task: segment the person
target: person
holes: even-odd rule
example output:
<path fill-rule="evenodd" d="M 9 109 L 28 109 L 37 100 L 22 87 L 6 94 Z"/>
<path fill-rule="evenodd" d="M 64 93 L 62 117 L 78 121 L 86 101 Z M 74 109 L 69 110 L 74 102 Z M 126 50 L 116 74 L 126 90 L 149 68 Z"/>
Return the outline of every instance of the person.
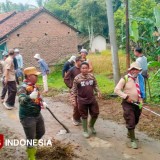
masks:
<path fill-rule="evenodd" d="M 18 68 L 22 70 L 23 68 L 23 58 L 21 54 L 20 53 L 19 49 L 16 48 L 14 51 L 15 53 L 15 57 L 17 60 Z"/>
<path fill-rule="evenodd" d="M 38 61 L 40 68 L 40 69 L 42 73 L 43 81 L 43 85 L 44 89 L 43 93 L 47 93 L 48 91 L 48 84 L 47 79 L 48 77 L 47 76 L 49 73 L 49 68 L 47 64 L 40 56 L 40 54 L 35 54 L 34 58 Z"/>
<path fill-rule="evenodd" d="M 64 77 L 70 68 L 73 67 L 75 62 L 76 56 L 71 56 L 69 60 L 68 59 L 66 63 L 65 61 L 65 63 L 62 70 L 62 76 L 64 79 Z"/>
<path fill-rule="evenodd" d="M 139 67 L 138 63 L 134 62 L 133 62 L 128 70 L 128 74 L 126 75 L 122 78 L 120 80 L 115 88 L 114 92 L 122 98 L 123 115 L 126 122 L 126 126 L 128 130 L 128 136 L 131 140 L 131 146 L 133 149 L 137 149 L 138 147 L 135 137 L 135 128 L 139 121 L 139 118 L 141 114 L 142 110 L 143 99 L 145 98 L 144 79 L 142 75 L 138 73 L 142 72 L 140 71 L 143 69 Z"/>
<path fill-rule="evenodd" d="M 19 49 L 17 47 L 14 51 L 15 53 L 15 57 L 14 63 L 16 63 L 15 61 L 17 61 L 17 66 L 17 68 L 15 64 L 16 75 L 16 79 L 18 86 L 19 84 L 19 83 L 20 78 L 22 82 L 23 80 L 23 58 L 21 54 L 20 53 Z"/>
<path fill-rule="evenodd" d="M 64 78 L 64 82 L 69 89 L 71 89 L 73 85 L 73 81 L 76 76 L 81 73 L 80 70 L 81 60 L 81 56 L 77 56 L 79 57 L 76 57 L 75 62 L 75 66 L 74 66 L 71 68 L 69 70 L 66 74 Z M 73 106 L 73 116 L 72 120 L 74 125 L 77 126 L 81 123 L 81 119 L 79 118 L 81 118 L 78 108 L 77 100 L 76 102 L 76 104 L 77 105 Z"/>
<path fill-rule="evenodd" d="M 2 80 L 2 88 L 1 97 L 1 101 L 3 104 L 7 91 L 7 85 L 4 84 L 4 71 L 5 65 L 5 61 L 8 56 L 8 53 L 4 53 L 6 54 L 3 54 L 3 60 L 0 61 L 1 66 Z"/>
<path fill-rule="evenodd" d="M 136 61 L 139 65 L 141 69 L 142 67 L 142 69 L 141 73 L 144 78 L 144 79 L 148 78 L 148 73 L 147 72 L 148 68 L 147 63 L 147 59 L 144 55 L 142 51 L 142 50 L 143 49 L 138 47 L 134 49 L 134 55 L 137 57 Z"/>
<path fill-rule="evenodd" d="M 85 49 L 81 49 L 80 52 L 81 57 L 82 61 L 86 61 L 89 65 L 89 72 L 92 72 L 93 70 L 93 68 L 91 60 L 87 59 L 88 51 Z"/>
<path fill-rule="evenodd" d="M 47 107 L 47 105 L 42 99 L 38 88 L 36 84 L 38 77 L 41 73 L 37 71 L 38 70 L 34 67 L 29 67 L 24 69 L 24 73 L 25 77 L 23 84 L 19 87 L 18 91 L 19 105 L 19 115 L 20 121 L 23 127 L 26 137 L 27 140 L 31 141 L 36 139 L 39 140 L 45 133 L 45 128 L 43 116 L 41 114 L 41 108 L 43 108 Z M 34 145 L 35 144 L 31 144 L 27 146 L 27 150 L 28 158 L 30 160 L 35 160 L 36 148 Z"/>
<path fill-rule="evenodd" d="M 96 91 L 98 93 L 98 97 L 102 96 L 101 95 L 99 90 L 97 86 L 97 82 L 93 74 L 89 73 L 89 64 L 86 62 L 82 62 L 80 69 L 81 73 L 75 77 L 73 82 L 73 86 L 71 90 L 72 97 L 72 101 L 73 105 L 76 105 L 76 102 L 78 102 L 78 106 L 80 114 L 82 118 L 83 134 L 83 135 L 85 138 L 89 138 L 90 135 L 88 131 L 88 120 L 87 122 L 88 116 L 88 111 L 89 111 L 91 118 L 89 124 L 89 126 L 91 134 L 96 134 L 96 130 L 95 130 L 94 126 L 99 114 L 99 108 L 98 104 L 94 95 L 94 91 Z"/>
<path fill-rule="evenodd" d="M 3 105 L 5 106 L 5 108 L 10 110 L 14 108 L 15 101 L 17 90 L 15 78 L 15 73 L 13 60 L 14 54 L 14 50 L 12 49 L 10 49 L 8 55 L 7 59 L 5 60 L 4 75 L 4 84 L 7 85 L 8 95 L 8 97 L 6 101 L 4 103 L 3 101 Z"/>

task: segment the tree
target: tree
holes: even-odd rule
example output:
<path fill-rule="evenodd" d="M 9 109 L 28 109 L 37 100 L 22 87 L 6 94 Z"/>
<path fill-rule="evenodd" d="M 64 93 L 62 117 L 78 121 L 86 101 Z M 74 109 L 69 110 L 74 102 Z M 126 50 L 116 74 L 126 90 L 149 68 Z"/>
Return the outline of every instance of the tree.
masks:
<path fill-rule="evenodd" d="M 44 0 L 36 0 L 36 2 L 38 6 L 38 7 L 42 7 L 44 4 Z"/>
<path fill-rule="evenodd" d="M 120 70 L 119 66 L 118 51 L 116 40 L 115 28 L 114 23 L 114 16 L 113 11 L 112 0 L 106 0 L 107 10 L 108 23 L 109 27 L 110 42 L 111 46 L 112 58 L 113 70 L 114 80 L 115 84 L 117 84 L 120 78 Z"/>

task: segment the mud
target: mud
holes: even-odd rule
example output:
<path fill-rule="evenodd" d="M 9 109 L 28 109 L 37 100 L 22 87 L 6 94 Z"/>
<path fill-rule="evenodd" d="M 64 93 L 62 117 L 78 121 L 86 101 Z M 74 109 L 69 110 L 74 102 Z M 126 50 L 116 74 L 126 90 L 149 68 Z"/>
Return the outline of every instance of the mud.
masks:
<path fill-rule="evenodd" d="M 82 135 L 82 126 L 74 126 L 71 121 L 72 113 L 72 108 L 68 102 L 68 94 L 64 94 L 56 97 L 46 98 L 44 99 L 49 105 L 50 108 L 60 121 L 64 123 L 69 129 L 72 133 L 62 134 L 63 135 L 56 134 L 63 128 L 52 116 L 47 110 L 42 110 L 42 113 L 45 120 L 46 131 L 45 135 L 42 139 L 50 139 L 54 138 L 61 141 L 63 143 L 70 143 L 73 145 L 74 153 L 77 157 L 72 158 L 78 160 L 116 160 L 143 160 L 141 159 L 150 160 L 156 160 L 160 159 L 160 142 L 147 135 L 146 133 L 136 130 L 136 136 L 139 140 L 139 149 L 135 150 L 128 147 L 128 143 L 129 141 L 126 137 L 126 130 L 123 119 L 122 114 L 122 110 L 119 101 L 108 100 L 106 101 L 100 100 L 100 109 L 101 113 L 95 127 L 97 131 L 97 136 L 92 136 L 88 139 L 85 139 Z M 18 136 L 18 138 L 25 138 L 23 130 L 18 117 L 18 103 L 17 108 L 13 110 L 9 111 L 4 108 L 3 105 L 0 105 L 0 124 L 8 128 Z M 145 131 L 144 126 L 143 129 L 139 126 L 150 125 L 148 117 L 145 122 L 144 120 L 145 114 L 151 116 L 149 112 L 144 112 L 140 121 L 141 121 L 137 128 Z M 156 132 L 155 137 L 158 139 L 158 132 Z M 20 157 L 22 156 L 21 152 L 17 151 Z M 10 134 L 6 133 L 6 134 L 10 139 Z M 1 156 L 1 160 L 5 160 L 5 158 Z M 10 160 L 15 160 L 15 158 L 11 158 Z M 154 117 L 151 121 L 155 121 Z M 8 150 L 8 154 L 12 151 Z M 19 148 L 24 151 L 26 151 L 22 148 Z M 155 127 L 153 124 L 153 129 Z M 158 117 L 156 120 L 158 121 Z"/>

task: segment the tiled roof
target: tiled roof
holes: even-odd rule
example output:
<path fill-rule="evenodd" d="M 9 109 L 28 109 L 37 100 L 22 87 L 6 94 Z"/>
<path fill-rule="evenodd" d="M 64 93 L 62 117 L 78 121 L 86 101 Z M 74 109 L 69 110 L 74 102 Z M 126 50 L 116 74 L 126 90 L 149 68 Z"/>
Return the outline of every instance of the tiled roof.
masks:
<path fill-rule="evenodd" d="M 13 14 L 17 12 L 11 11 L 13 12 L 8 12 L 0 14 L 0 22 L 4 20 L 5 19 L 6 19 L 12 15 Z"/>
<path fill-rule="evenodd" d="M 34 16 L 42 10 L 42 8 L 34 10 L 32 10 L 21 12 L 19 12 L 14 15 L 5 21 L 1 24 L 0 25 L 0 38 L 1 38 L 8 34 L 16 29 L 28 20 Z"/>
<path fill-rule="evenodd" d="M 2 23 L 0 25 L 0 40 L 1 40 L 7 35 L 11 33 L 20 27 L 28 21 L 34 17 L 42 11 L 44 11 L 51 15 L 57 19 L 61 20 L 59 18 L 55 16 L 50 12 L 47 10 L 43 8 L 38 8 L 40 9 L 28 10 L 30 11 L 19 12 L 15 14 L 6 20 Z M 67 23 L 64 22 L 64 24 L 65 24 L 74 30 L 78 32 L 80 32 L 72 26 Z M 1 14 L 0 16 L 1 18 Z"/>

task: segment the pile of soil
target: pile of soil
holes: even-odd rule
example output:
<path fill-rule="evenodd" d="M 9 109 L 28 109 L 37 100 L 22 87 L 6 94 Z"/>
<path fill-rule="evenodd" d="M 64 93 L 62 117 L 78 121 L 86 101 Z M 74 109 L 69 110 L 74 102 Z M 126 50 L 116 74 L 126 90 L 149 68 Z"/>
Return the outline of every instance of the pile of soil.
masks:
<path fill-rule="evenodd" d="M 38 160 L 65 160 L 63 159 L 68 160 L 72 160 L 73 156 L 75 157 L 74 153 L 73 152 L 73 147 L 70 143 L 66 144 L 62 144 L 60 141 L 53 139 L 52 142 L 52 146 L 48 147 L 44 147 L 38 148 L 37 152 L 36 157 Z"/>

